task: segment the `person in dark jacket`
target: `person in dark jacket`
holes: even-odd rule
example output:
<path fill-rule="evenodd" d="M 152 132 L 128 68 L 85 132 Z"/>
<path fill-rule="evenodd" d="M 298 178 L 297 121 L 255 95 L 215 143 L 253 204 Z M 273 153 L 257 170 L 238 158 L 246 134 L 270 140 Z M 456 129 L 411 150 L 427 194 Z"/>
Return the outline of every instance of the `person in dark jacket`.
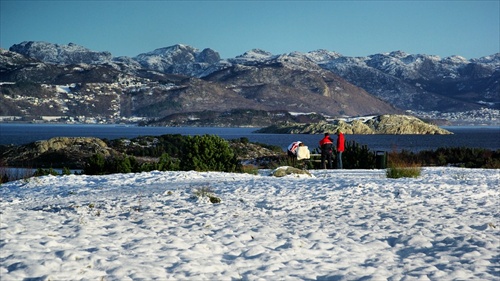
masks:
<path fill-rule="evenodd" d="M 337 169 L 343 169 L 342 158 L 342 153 L 344 152 L 345 146 L 345 140 L 344 135 L 340 130 L 337 130 L 337 143 L 336 147 L 337 153 Z"/>
<path fill-rule="evenodd" d="M 321 165 L 323 169 L 327 169 L 326 162 L 324 161 L 328 161 L 328 168 L 330 169 L 334 168 L 332 166 L 333 141 L 330 136 L 329 133 L 324 133 L 324 138 L 320 140 L 319 144 L 321 149 Z"/>

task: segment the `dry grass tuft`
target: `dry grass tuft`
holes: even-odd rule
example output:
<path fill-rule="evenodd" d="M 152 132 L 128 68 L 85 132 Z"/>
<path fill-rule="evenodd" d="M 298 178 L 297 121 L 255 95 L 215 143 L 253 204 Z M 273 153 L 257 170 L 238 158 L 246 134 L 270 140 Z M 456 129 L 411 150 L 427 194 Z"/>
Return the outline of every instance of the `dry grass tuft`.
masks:
<path fill-rule="evenodd" d="M 415 178 L 421 175 L 421 164 L 408 160 L 400 156 L 400 154 L 396 152 L 392 152 L 388 154 L 388 158 L 387 163 L 388 163 L 388 167 L 386 171 L 386 176 L 389 178 L 395 178 L 410 177 Z"/>

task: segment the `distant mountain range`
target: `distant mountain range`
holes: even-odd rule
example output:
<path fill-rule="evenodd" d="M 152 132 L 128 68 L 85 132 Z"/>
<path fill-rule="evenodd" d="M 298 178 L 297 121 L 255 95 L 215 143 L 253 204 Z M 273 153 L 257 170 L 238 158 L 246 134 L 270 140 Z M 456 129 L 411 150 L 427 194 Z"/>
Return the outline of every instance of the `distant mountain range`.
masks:
<path fill-rule="evenodd" d="M 63 116 L 72 120 L 95 118 L 104 122 L 113 122 L 138 116 L 158 120 L 167 118 L 171 124 L 189 124 L 190 120 L 199 120 L 203 112 L 211 112 L 215 119 L 225 115 L 246 112 L 257 112 L 262 123 L 262 112 L 268 112 L 275 119 L 279 112 L 302 113 L 314 112 L 324 116 L 353 116 L 398 113 L 408 110 L 427 112 L 458 112 L 483 108 L 500 109 L 500 53 L 477 59 L 467 60 L 458 56 L 443 58 L 427 55 L 411 55 L 400 51 L 363 57 L 346 57 L 332 51 L 320 50 L 304 53 L 295 52 L 287 54 L 274 55 L 263 50 L 254 49 L 234 58 L 222 59 L 216 51 L 208 48 L 201 51 L 193 47 L 179 44 L 130 57 L 114 57 L 108 52 L 96 52 L 75 44 L 62 45 L 30 41 L 14 45 L 8 50 L 0 50 L 0 116 L 21 116 L 26 119 L 41 116 Z M 252 123 L 246 113 L 247 123 Z"/>

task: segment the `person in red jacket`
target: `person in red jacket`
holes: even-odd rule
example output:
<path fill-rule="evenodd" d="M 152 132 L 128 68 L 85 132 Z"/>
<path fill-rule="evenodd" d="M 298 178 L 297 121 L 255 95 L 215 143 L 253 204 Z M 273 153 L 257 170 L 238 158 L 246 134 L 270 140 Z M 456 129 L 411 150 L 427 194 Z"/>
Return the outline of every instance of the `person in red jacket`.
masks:
<path fill-rule="evenodd" d="M 337 151 L 337 169 L 343 169 L 342 158 L 342 153 L 344 152 L 345 146 L 345 141 L 344 134 L 338 128 L 337 133 L 337 143 L 336 147 Z"/>
<path fill-rule="evenodd" d="M 330 136 L 329 133 L 324 133 L 324 138 L 320 140 L 319 144 L 321 149 L 321 165 L 323 169 L 327 169 L 325 160 L 328 161 L 328 165 L 329 169 L 332 169 L 332 160 L 333 154 L 332 156 L 333 150 L 333 141 Z"/>

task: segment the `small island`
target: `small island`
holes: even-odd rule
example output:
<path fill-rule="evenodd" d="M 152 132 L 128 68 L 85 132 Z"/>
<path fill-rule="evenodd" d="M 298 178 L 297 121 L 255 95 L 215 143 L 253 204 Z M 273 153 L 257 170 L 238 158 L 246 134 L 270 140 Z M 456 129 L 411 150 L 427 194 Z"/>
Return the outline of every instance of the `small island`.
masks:
<path fill-rule="evenodd" d="M 338 130 L 348 134 L 429 134 L 438 135 L 454 134 L 449 131 L 432 124 L 427 123 L 418 118 L 407 115 L 375 115 L 373 116 L 358 117 L 350 118 L 338 119 L 327 121 L 320 121 L 316 123 L 282 123 L 270 126 L 257 130 L 256 133 L 291 134 L 321 134 L 325 132 L 334 132 Z"/>

